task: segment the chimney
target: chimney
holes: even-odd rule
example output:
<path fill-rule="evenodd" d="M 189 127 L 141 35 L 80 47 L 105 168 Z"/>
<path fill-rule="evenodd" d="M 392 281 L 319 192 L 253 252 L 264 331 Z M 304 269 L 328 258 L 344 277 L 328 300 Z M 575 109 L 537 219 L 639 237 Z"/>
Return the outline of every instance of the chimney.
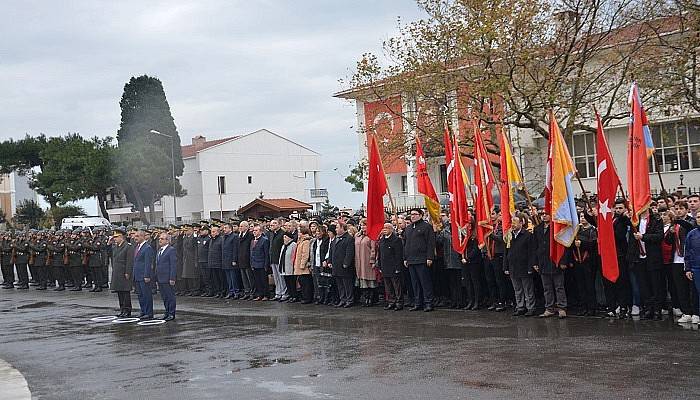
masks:
<path fill-rule="evenodd" d="M 200 150 L 204 145 L 206 141 L 206 139 L 204 136 L 200 135 L 199 135 L 192 138 L 192 144 L 196 150 Z"/>

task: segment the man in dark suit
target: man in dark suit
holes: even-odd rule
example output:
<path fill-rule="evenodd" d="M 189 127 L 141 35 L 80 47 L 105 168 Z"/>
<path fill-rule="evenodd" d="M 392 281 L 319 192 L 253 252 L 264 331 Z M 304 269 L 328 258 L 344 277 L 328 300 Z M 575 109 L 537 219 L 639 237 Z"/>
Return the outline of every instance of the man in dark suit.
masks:
<path fill-rule="evenodd" d="M 536 250 L 532 242 L 532 236 L 523 226 L 525 216 L 514 216 L 512 219 L 512 238 L 510 243 L 510 247 L 505 249 L 503 266 L 505 274 L 509 276 L 512 281 L 517 305 L 513 316 L 531 316 L 535 315 L 535 305 L 534 282 L 532 276 L 534 270 Z"/>
<path fill-rule="evenodd" d="M 432 226 L 423 220 L 423 210 L 415 208 L 410 211 L 411 224 L 406 227 L 404 233 L 405 240 L 403 249 L 404 253 L 404 262 L 405 266 L 409 271 L 413 288 L 414 298 L 414 306 L 410 309 L 413 311 L 423 310 L 429 312 L 433 310 L 433 285 L 430 270 L 436 255 L 435 246 L 435 234 Z"/>
<path fill-rule="evenodd" d="M 253 273 L 250 260 L 251 254 L 250 250 L 253 237 L 252 233 L 249 230 L 249 223 L 246 221 L 241 221 L 239 227 L 239 254 L 237 267 L 240 271 L 242 279 L 242 284 L 244 288 L 244 295 L 240 299 L 247 300 L 252 300 L 254 297 L 253 293 L 255 286 Z"/>
<path fill-rule="evenodd" d="M 141 314 L 138 317 L 145 320 L 153 318 L 153 300 L 150 282 L 153 276 L 152 268 L 154 257 L 154 252 L 152 248 L 146 240 L 146 232 L 142 230 L 138 230 L 134 235 L 135 244 L 133 269 L 134 279 L 138 287 L 139 302 Z"/>
<path fill-rule="evenodd" d="M 404 267 L 403 261 L 403 245 L 402 241 L 394 231 L 394 226 L 390 223 L 385 223 L 383 228 L 378 247 L 379 251 L 377 259 L 377 263 L 382 273 L 385 289 L 385 295 L 387 302 L 385 310 L 401 310 L 403 307 L 402 271 Z"/>
<path fill-rule="evenodd" d="M 270 253 L 269 240 L 264 236 L 260 225 L 256 225 L 253 229 L 253 239 L 250 246 L 250 265 L 254 274 L 255 294 L 254 301 L 268 301 L 268 284 L 267 271 L 270 267 Z"/>
<path fill-rule="evenodd" d="M 225 290 L 227 294 L 225 298 L 230 299 L 236 296 L 239 289 L 237 284 L 236 275 L 238 271 L 233 269 L 237 263 L 238 258 L 239 238 L 237 234 L 233 231 L 233 227 L 231 223 L 226 223 L 223 227 L 224 233 L 222 241 L 222 266 L 226 279 Z"/>
<path fill-rule="evenodd" d="M 156 276 L 160 289 L 165 309 L 163 320 L 170 321 L 175 319 L 176 299 L 174 289 L 176 281 L 177 267 L 177 254 L 176 250 L 170 243 L 170 235 L 162 232 L 159 236 L 159 250 L 156 259 Z"/>
<path fill-rule="evenodd" d="M 330 246 L 328 262 L 332 268 L 332 274 L 336 281 L 340 300 L 335 306 L 340 307 L 348 308 L 353 306 L 354 298 L 354 289 L 353 285 L 355 277 L 354 259 L 355 253 L 354 240 L 347 231 L 347 225 L 343 222 L 337 222 L 336 229 L 337 236 Z"/>

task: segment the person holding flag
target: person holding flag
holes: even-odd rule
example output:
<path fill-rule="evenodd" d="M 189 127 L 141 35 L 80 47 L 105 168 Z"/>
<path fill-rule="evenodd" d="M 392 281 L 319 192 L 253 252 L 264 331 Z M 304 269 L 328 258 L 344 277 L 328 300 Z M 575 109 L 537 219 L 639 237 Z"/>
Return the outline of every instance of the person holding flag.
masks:
<path fill-rule="evenodd" d="M 427 166 L 425 156 L 420 139 L 416 135 L 416 166 L 417 188 L 419 193 L 423 194 L 426 207 L 432 223 L 439 226 L 441 224 L 440 213 L 440 203 L 427 171 Z"/>

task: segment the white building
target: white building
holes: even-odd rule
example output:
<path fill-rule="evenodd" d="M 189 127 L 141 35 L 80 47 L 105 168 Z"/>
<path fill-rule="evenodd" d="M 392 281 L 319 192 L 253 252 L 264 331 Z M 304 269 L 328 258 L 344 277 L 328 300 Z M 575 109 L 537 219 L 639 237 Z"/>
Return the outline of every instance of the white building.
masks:
<path fill-rule="evenodd" d="M 0 174 L 0 210 L 8 220 L 12 219 L 16 212 L 17 206 L 22 202 L 28 200 L 38 201 L 37 193 L 29 186 L 29 179 L 26 175 L 21 175 L 16 172 L 12 172 L 11 174 Z"/>
<path fill-rule="evenodd" d="M 265 129 L 261 129 L 252 133 L 210 140 L 201 135 L 193 138 L 191 145 L 181 146 L 184 165 L 183 175 L 178 179 L 188 194 L 176 199 L 177 221 L 192 221 L 202 219 L 230 217 L 242 206 L 261 196 L 267 199 L 292 198 L 314 205 L 315 210 L 320 210 L 320 206 L 327 198 L 327 190 L 319 187 L 320 154 L 306 147 Z M 175 221 L 173 196 L 165 196 L 155 206 L 156 220 Z M 129 206 L 109 211 L 111 221 L 136 218 L 138 213 L 131 212 L 131 205 L 114 202 L 114 206 Z"/>

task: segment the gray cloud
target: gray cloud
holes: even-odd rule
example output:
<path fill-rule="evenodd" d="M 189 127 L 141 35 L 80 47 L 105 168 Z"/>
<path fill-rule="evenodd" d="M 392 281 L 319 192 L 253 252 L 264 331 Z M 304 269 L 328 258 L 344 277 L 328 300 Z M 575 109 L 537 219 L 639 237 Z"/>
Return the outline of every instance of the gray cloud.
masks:
<path fill-rule="evenodd" d="M 294 1 L 180 1 L 85 1 L 81 2 L 7 1 L 1 3 L 5 18 L 0 26 L 0 116 L 0 139 L 40 133 L 54 135 L 77 132 L 87 136 L 114 135 L 119 125 L 119 101 L 124 85 L 131 76 L 146 74 L 157 76 L 162 80 L 183 142 L 200 133 L 212 138 L 267 128 L 308 146 L 324 155 L 322 184 L 329 188 L 332 200 L 340 205 L 358 207 L 363 200 L 361 195 L 352 193 L 333 167 L 345 172 L 357 159 L 357 140 L 354 133 L 355 111 L 353 106 L 330 96 L 339 89 L 338 79 L 346 76 L 363 51 L 380 51 L 381 41 L 396 33 L 396 18 L 415 19 L 419 13 L 412 0 Z"/>

